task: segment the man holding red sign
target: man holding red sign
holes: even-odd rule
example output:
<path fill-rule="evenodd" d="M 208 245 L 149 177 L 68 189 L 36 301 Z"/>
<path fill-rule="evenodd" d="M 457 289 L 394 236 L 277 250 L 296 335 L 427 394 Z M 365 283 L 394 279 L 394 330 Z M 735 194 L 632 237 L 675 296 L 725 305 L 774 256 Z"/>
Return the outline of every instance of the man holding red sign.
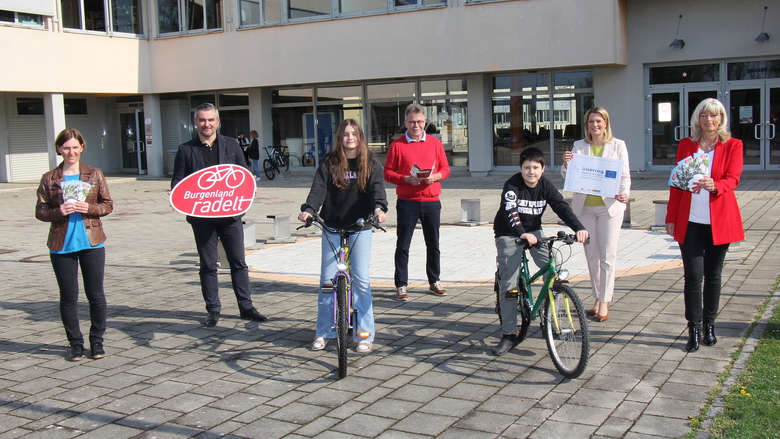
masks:
<path fill-rule="evenodd" d="M 222 241 L 231 271 L 231 279 L 242 319 L 261 322 L 268 319 L 253 307 L 247 267 L 245 260 L 244 235 L 241 215 L 222 217 L 212 217 L 216 215 L 204 215 L 192 216 L 199 212 L 206 212 L 205 207 L 215 206 L 216 201 L 204 204 L 202 209 L 185 218 L 193 230 L 200 261 L 200 283 L 208 315 L 204 325 L 208 327 L 215 327 L 220 317 L 221 307 L 218 292 L 217 267 L 217 238 Z M 220 122 L 218 110 L 213 104 L 205 103 L 196 107 L 194 122 L 197 128 L 198 136 L 180 145 L 175 157 L 173 177 L 171 183 L 172 188 L 191 174 L 205 168 L 222 164 L 233 164 L 247 168 L 243 152 L 236 139 L 217 134 Z M 200 180 L 213 184 L 220 179 L 219 168 L 212 175 Z M 228 171 L 224 175 L 228 189 L 232 187 L 230 183 L 235 171 Z M 217 196 L 222 197 L 222 191 L 214 191 Z M 227 198 L 233 194 L 229 191 L 224 191 Z"/>

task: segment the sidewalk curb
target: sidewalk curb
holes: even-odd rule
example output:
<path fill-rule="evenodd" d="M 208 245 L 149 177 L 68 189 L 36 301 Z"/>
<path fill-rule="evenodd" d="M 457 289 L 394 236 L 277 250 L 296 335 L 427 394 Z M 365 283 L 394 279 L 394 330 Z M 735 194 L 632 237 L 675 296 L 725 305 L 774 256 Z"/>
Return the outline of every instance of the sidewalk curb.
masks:
<path fill-rule="evenodd" d="M 723 411 L 725 403 L 725 395 L 737 381 L 738 377 L 745 372 L 746 365 L 755 350 L 760 338 L 768 325 L 768 321 L 780 301 L 780 289 L 777 289 L 771 297 L 764 312 L 759 320 L 750 333 L 746 335 L 746 340 L 741 349 L 739 356 L 733 364 L 728 376 L 722 385 L 720 393 L 713 401 L 700 430 L 695 437 L 698 439 L 711 438 L 711 428 L 715 417 Z"/>

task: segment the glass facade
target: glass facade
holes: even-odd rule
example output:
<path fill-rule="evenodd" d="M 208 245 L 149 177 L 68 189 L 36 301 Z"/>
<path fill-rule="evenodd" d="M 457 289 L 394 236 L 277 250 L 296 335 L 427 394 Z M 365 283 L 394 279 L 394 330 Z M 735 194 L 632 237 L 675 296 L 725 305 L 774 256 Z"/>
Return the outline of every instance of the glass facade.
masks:
<path fill-rule="evenodd" d="M 111 0 L 111 6 L 113 29 L 114 32 L 141 34 L 143 33 L 143 21 L 140 0 Z"/>
<path fill-rule="evenodd" d="M 312 88 L 287 88 L 275 89 L 272 94 L 273 143 L 279 145 L 286 145 L 291 154 L 299 158 L 302 166 L 312 166 L 334 147 L 336 129 L 341 121 L 348 118 L 356 119 L 363 126 L 369 148 L 379 160 L 383 161 L 390 144 L 405 133 L 404 123 L 406 106 L 413 102 L 419 102 L 425 109 L 427 133 L 441 139 L 451 166 L 468 166 L 467 88 L 465 79 L 416 80 L 378 83 L 365 82 Z"/>
<path fill-rule="evenodd" d="M 524 72 L 494 77 L 492 94 L 493 150 L 494 166 L 519 166 L 520 153 L 527 147 L 536 147 L 544 153 L 546 165 L 559 166 L 563 152 L 571 147 L 574 141 L 584 137 L 583 115 L 586 110 L 593 106 L 592 72 Z"/>
<path fill-rule="evenodd" d="M 650 85 L 681 83 L 718 81 L 720 76 L 719 63 L 679 66 L 659 67 L 653 67 L 649 69 L 650 81 Z"/>

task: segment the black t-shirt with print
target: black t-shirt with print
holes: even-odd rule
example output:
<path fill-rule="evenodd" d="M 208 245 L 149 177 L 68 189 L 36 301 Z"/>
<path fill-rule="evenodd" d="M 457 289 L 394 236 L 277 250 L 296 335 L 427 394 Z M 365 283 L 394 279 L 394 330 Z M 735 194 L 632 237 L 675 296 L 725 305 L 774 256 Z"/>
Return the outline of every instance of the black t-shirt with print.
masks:
<path fill-rule="evenodd" d="M 533 232 L 541 229 L 541 218 L 548 204 L 553 210 L 564 222 L 568 226 L 575 231 L 584 230 L 584 226 L 578 220 L 569 205 L 551 182 L 542 176 L 535 187 L 528 187 L 523 179 L 521 173 L 517 173 L 505 182 L 502 192 L 500 204 L 494 220 L 494 230 L 495 236 L 519 236 L 527 232 Z"/>

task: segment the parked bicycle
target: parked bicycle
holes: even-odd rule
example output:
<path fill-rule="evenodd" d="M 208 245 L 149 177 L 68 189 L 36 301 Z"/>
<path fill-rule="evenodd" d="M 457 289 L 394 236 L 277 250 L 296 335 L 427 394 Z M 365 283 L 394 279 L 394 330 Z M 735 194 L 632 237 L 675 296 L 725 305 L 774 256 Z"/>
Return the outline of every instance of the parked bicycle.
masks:
<path fill-rule="evenodd" d="M 517 244 L 523 247 L 518 289 L 518 313 L 521 318 L 521 322 L 518 327 L 518 340 L 522 341 L 526 336 L 531 320 L 541 317 L 541 329 L 546 341 L 551 358 L 555 366 L 562 375 L 569 378 L 578 377 L 584 370 L 587 364 L 589 347 L 589 335 L 586 317 L 580 300 L 571 288 L 565 284 L 568 277 L 568 270 L 562 268 L 563 262 L 560 257 L 560 249 L 553 246 L 556 241 L 569 246 L 578 241 L 576 235 L 559 231 L 557 236 L 540 239 L 536 245 L 546 247 L 549 254 L 549 262 L 531 276 L 529 271 L 527 251 L 530 248 L 525 240 L 517 239 Z M 547 274 L 549 278 L 542 286 L 538 296 L 534 299 L 531 283 Z M 496 282 L 496 310 L 500 317 L 498 282 Z"/>
<path fill-rule="evenodd" d="M 263 169 L 264 173 L 269 180 L 273 180 L 278 175 L 282 173 L 288 173 L 290 168 L 291 158 L 287 146 L 283 145 L 264 147 L 267 157 L 267 158 L 263 160 Z"/>
<path fill-rule="evenodd" d="M 339 247 L 337 248 L 331 244 L 331 249 L 337 262 L 337 271 L 331 281 L 333 299 L 333 320 L 337 335 L 338 365 L 338 377 L 343 378 L 347 373 L 347 353 L 349 340 L 357 326 L 358 319 L 357 312 L 353 307 L 353 296 L 351 282 L 350 265 L 351 249 L 349 245 L 349 239 L 352 234 L 365 230 L 366 225 L 387 232 L 380 224 L 377 217 L 372 215 L 367 219 L 360 218 L 353 224 L 344 228 L 334 228 L 327 226 L 319 215 L 314 213 L 305 224 L 297 227 L 298 230 L 316 223 L 322 230 L 339 235 Z M 358 333 L 358 337 L 369 337 L 368 333 Z"/>

